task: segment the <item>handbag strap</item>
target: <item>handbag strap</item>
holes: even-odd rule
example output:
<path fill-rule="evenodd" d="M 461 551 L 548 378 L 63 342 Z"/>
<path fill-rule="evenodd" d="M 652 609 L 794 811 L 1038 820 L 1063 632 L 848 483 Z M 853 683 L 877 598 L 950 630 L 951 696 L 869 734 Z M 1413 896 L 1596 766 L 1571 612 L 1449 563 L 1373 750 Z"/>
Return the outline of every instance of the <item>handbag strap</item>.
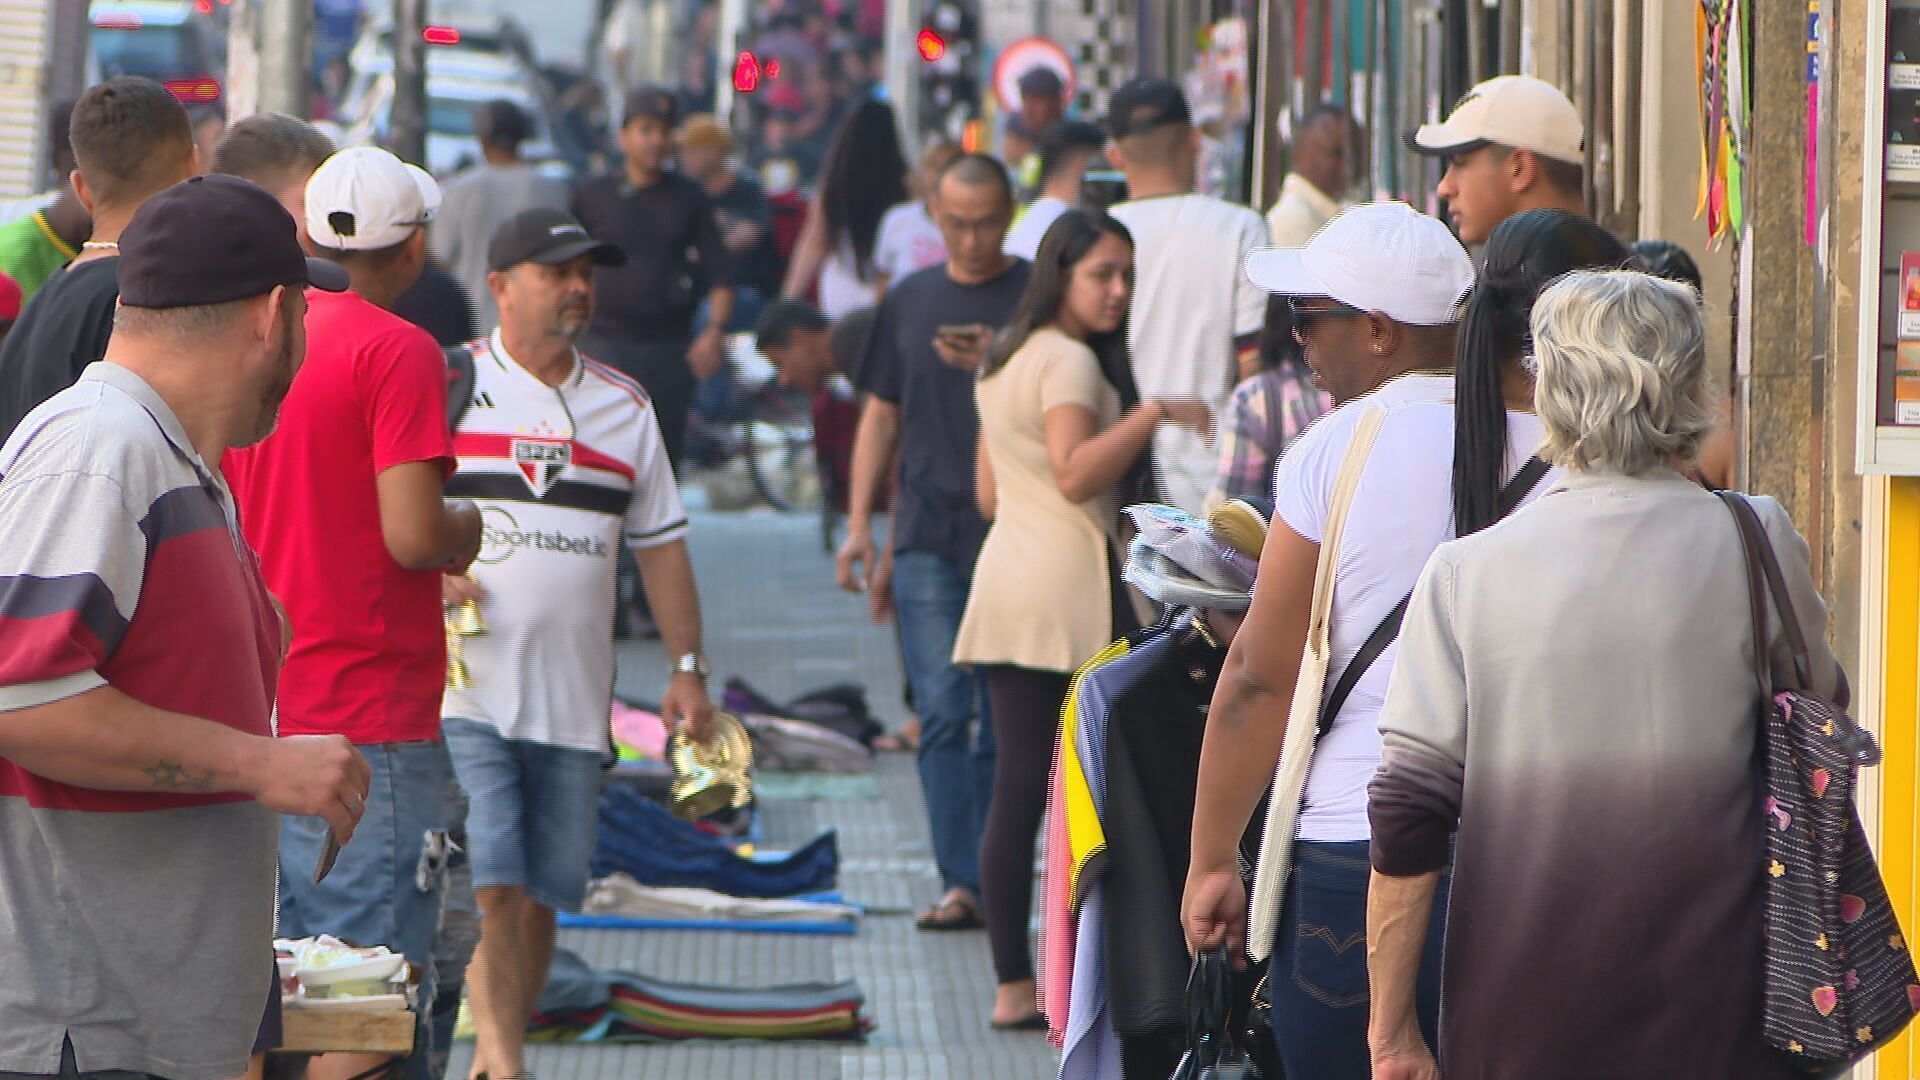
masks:
<path fill-rule="evenodd" d="M 1358 422 L 1335 482 L 1320 543 L 1308 628 L 1307 650 L 1309 654 L 1325 655 L 1329 646 L 1331 605 L 1341 541 L 1354 496 L 1385 415 L 1384 409 L 1372 408 Z"/>
<path fill-rule="evenodd" d="M 1324 737 L 1361 678 L 1398 635 L 1411 599 L 1410 591 L 1380 622 L 1342 672 L 1327 700 L 1319 718 L 1319 734 Z M 1552 466 L 1538 455 L 1530 458 L 1503 488 L 1498 497 L 1496 521 L 1510 515 L 1538 484 Z"/>
<path fill-rule="evenodd" d="M 1748 500 L 1738 493 L 1717 492 L 1731 511 L 1740 530 L 1748 563 L 1750 590 L 1755 613 L 1757 668 L 1763 675 L 1761 686 L 1768 699 L 1781 690 L 1807 690 L 1811 684 L 1811 656 L 1775 551 L 1757 514 Z M 1793 660 L 1792 683 L 1784 686 L 1780 673 L 1771 671 L 1769 643 L 1764 612 L 1767 592 L 1771 594 L 1774 606 L 1779 613 Z"/>

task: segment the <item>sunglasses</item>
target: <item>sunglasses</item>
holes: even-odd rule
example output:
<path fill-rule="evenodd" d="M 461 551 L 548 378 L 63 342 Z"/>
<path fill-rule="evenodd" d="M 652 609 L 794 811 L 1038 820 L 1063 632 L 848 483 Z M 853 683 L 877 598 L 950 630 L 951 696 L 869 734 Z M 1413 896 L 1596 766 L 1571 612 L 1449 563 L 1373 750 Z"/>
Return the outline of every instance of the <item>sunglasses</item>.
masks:
<path fill-rule="evenodd" d="M 1299 298 L 1289 298 L 1288 307 L 1292 319 L 1294 336 L 1298 342 L 1305 345 L 1305 335 L 1309 333 L 1315 320 L 1326 319 L 1343 319 L 1365 317 L 1366 312 L 1348 305 L 1332 302 L 1322 306 L 1305 306 Z"/>

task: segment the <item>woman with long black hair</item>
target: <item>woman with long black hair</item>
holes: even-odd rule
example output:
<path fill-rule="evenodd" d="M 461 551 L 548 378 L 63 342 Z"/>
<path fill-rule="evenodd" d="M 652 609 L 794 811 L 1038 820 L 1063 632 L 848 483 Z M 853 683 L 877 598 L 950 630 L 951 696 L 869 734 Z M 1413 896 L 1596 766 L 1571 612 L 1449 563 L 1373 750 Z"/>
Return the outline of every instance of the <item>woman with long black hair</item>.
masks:
<path fill-rule="evenodd" d="M 955 650 L 954 662 L 981 668 L 986 683 L 997 750 L 992 795 L 980 854 L 983 902 L 999 985 L 992 1020 L 996 1027 L 1041 1027 L 1028 937 L 1034 844 L 1041 821 L 1058 720 L 1072 672 L 1132 625 L 1125 593 L 1116 583 L 1116 534 L 1122 484 L 1141 465 L 1157 427 L 1168 422 L 1205 432 L 1212 426 L 1210 408 L 1201 400 L 1138 400 L 1126 350 L 1126 323 L 1133 278 L 1133 244 L 1126 228 L 1106 214 L 1074 210 L 1053 223 L 1042 242 L 1020 308 L 983 366 L 977 396 L 981 425 L 976 484 L 982 512 L 992 523 L 979 557 Z"/>
<path fill-rule="evenodd" d="M 830 142 L 811 210 L 796 244 L 783 288 L 785 297 L 803 297 L 818 277 L 818 304 L 830 320 L 836 321 L 847 312 L 872 305 L 876 298 L 874 257 L 881 221 L 891 207 L 908 199 L 908 163 L 902 151 L 893 109 L 884 102 L 871 99 L 863 101 L 845 117 Z"/>
<path fill-rule="evenodd" d="M 1532 413 L 1534 390 L 1529 320 L 1536 297 L 1559 278 L 1576 270 L 1620 268 L 1629 264 L 1633 253 L 1613 234 L 1593 221 L 1565 211 L 1540 209 L 1517 214 L 1500 225 L 1489 238 L 1482 267 L 1463 316 L 1456 354 L 1456 411 L 1452 490 L 1456 536 L 1467 536 L 1497 521 L 1499 497 L 1516 464 L 1508 459 L 1508 411 Z"/>

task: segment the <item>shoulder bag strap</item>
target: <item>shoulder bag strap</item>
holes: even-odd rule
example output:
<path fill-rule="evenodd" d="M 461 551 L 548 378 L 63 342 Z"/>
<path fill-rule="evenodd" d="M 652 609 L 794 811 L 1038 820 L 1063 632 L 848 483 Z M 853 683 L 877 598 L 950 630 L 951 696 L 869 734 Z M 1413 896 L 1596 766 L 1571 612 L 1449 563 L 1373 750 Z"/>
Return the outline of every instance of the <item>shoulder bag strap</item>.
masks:
<path fill-rule="evenodd" d="M 477 376 L 477 363 L 471 351 L 466 345 L 457 345 L 443 348 L 443 355 L 448 366 L 448 379 L 447 418 L 449 430 L 457 432 L 460 424 L 471 404 Z"/>
<path fill-rule="evenodd" d="M 1396 638 L 1401 628 L 1411 597 L 1410 591 L 1380 622 L 1342 672 L 1327 700 L 1319 719 L 1319 732 L 1324 736 L 1365 673 Z M 1498 499 L 1498 519 L 1509 515 L 1535 487 L 1550 469 L 1550 463 L 1535 455 L 1528 460 L 1502 490 Z"/>
<path fill-rule="evenodd" d="M 1743 496 L 1735 492 L 1715 491 L 1734 519 L 1740 539 L 1748 582 L 1749 603 L 1754 641 L 1755 673 L 1763 701 L 1771 700 L 1774 690 L 1771 670 L 1767 613 L 1767 585 L 1763 568 L 1761 551 L 1767 548 L 1763 530 L 1757 541 L 1754 534 L 1758 526 L 1757 518 Z"/>
<path fill-rule="evenodd" d="M 1351 502 L 1385 415 L 1383 409 L 1371 408 L 1358 420 L 1333 487 L 1319 545 L 1307 635 L 1287 715 L 1280 755 L 1272 782 L 1249 903 L 1246 946 L 1253 959 L 1265 959 L 1273 946 L 1286 885 L 1302 796 L 1317 737 L 1316 723 L 1328 668 L 1329 614 L 1334 589 L 1341 540 Z"/>

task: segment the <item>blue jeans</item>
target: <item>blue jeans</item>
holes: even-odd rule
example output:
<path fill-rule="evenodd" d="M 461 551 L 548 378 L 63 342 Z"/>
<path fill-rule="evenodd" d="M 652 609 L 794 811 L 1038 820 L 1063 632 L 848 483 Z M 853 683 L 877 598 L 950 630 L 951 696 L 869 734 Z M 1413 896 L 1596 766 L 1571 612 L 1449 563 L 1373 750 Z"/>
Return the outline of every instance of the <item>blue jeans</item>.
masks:
<path fill-rule="evenodd" d="M 469 801 L 456 782 L 447 789 L 445 809 L 452 842 L 446 864 L 446 884 L 440 923 L 433 954 L 436 973 L 436 992 L 431 1007 L 430 1076 L 436 1080 L 445 1077 L 465 984 L 465 975 L 480 937 L 481 927 L 470 862 L 466 852 L 465 823 Z"/>
<path fill-rule="evenodd" d="M 1369 845 L 1366 841 L 1340 843 L 1297 841 L 1276 946 L 1266 982 L 1274 1037 L 1286 1076 L 1326 1080 L 1369 1080 L 1371 1067 L 1366 1038 L 1369 1002 L 1366 963 L 1366 901 L 1370 874 Z M 1436 898 L 1418 980 L 1417 1005 L 1421 1027 L 1430 1047 L 1437 1047 L 1440 958 L 1449 883 L 1444 875 Z"/>
<path fill-rule="evenodd" d="M 434 952 L 444 893 L 448 824 L 448 790 L 454 781 L 446 746 L 438 741 L 359 745 L 371 769 L 371 784 L 364 815 L 328 877 L 318 885 L 311 880 L 329 831 L 323 817 L 287 816 L 282 819 L 278 935 L 291 939 L 328 933 L 354 945 L 384 945 L 404 955 L 420 974 L 419 1000 L 423 1012 L 416 1034 L 416 1050 L 406 1063 L 402 1074 L 414 1080 L 429 1080 L 432 1039 L 431 1007 L 438 983 Z"/>
<path fill-rule="evenodd" d="M 953 663 L 952 655 L 971 583 L 971 568 L 928 552 L 902 551 L 895 556 L 893 596 L 906 674 L 922 725 L 917 764 L 929 818 L 935 861 L 946 889 L 961 888 L 980 896 L 979 849 L 991 794 L 995 750 L 982 679 Z"/>
<path fill-rule="evenodd" d="M 490 724 L 447 717 L 442 726 L 457 777 L 469 800 L 466 824 L 473 887 L 518 887 L 533 901 L 557 912 L 577 913 L 583 903 L 597 836 L 599 798 L 603 782 L 603 753 L 506 738 Z"/>

